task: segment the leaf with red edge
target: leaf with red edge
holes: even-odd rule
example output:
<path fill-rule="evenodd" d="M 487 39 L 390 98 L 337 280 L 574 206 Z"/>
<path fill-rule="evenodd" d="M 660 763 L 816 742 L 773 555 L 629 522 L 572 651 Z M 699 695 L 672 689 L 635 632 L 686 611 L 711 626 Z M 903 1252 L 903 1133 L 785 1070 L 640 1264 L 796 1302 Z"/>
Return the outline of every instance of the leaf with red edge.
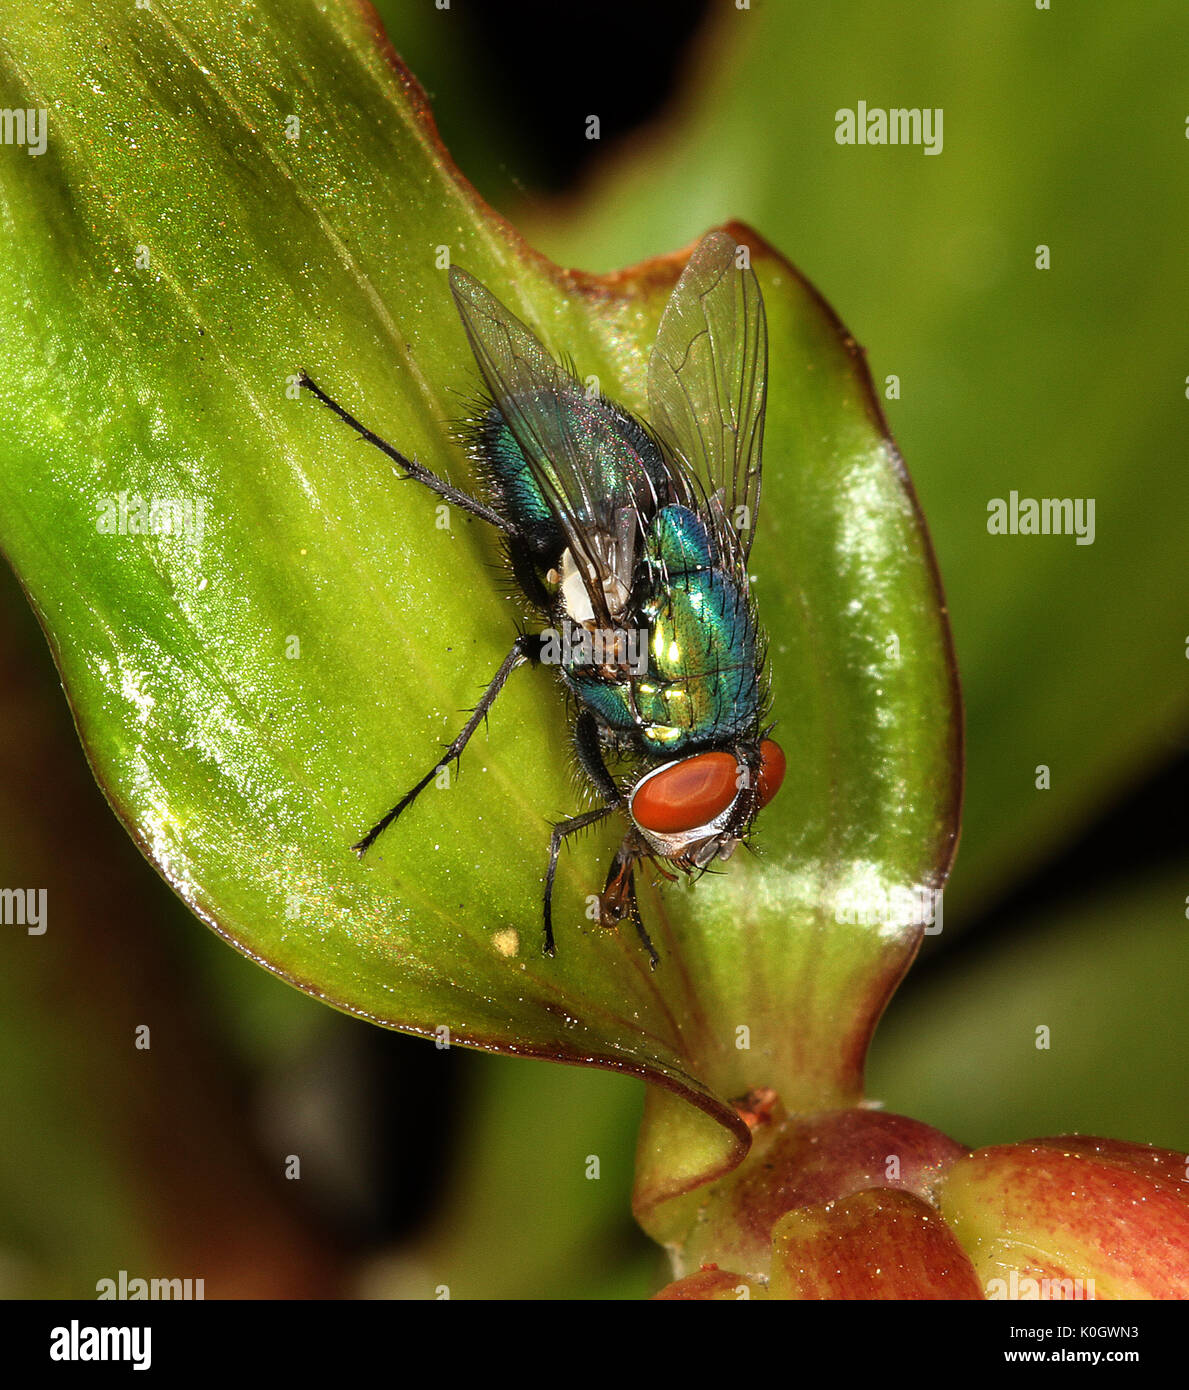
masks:
<path fill-rule="evenodd" d="M 764 490 L 752 562 L 788 779 L 757 827 L 756 850 L 694 885 L 643 886 L 644 911 L 662 959 L 654 973 L 633 938 L 592 928 L 586 914 L 623 826 L 599 827 L 562 860 L 556 902 L 558 957 L 541 957 L 541 904 L 550 818 L 576 811 L 564 705 L 550 671 L 517 672 L 449 788 L 429 791 L 360 863 L 350 846 L 432 763 L 510 647 L 517 615 L 493 574 L 499 539 L 456 509 L 443 526 L 433 496 L 399 481 L 389 462 L 293 386 L 303 368 L 396 447 L 471 489 L 479 486 L 452 428 L 478 377 L 447 286 L 446 261 L 463 266 L 624 406 L 646 415 L 647 358 L 685 251 L 603 278 L 559 269 L 535 254 L 464 182 L 437 138 L 422 93 L 359 5 L 267 0 L 248 9 L 188 0 L 146 10 L 82 1 L 17 8 L 0 40 L 9 104 L 49 110 L 48 153 L 0 161 L 10 254 L 0 268 L 0 352 L 11 405 L 0 420 L 0 539 L 46 629 L 94 772 L 139 846 L 195 913 L 246 955 L 330 1004 L 382 1024 L 463 1044 L 618 1069 L 652 1079 L 714 1118 L 650 1101 L 643 1180 L 656 1202 L 738 1162 L 751 1134 L 732 1100 L 769 1087 L 788 1111 L 853 1105 L 873 1024 L 916 950 L 929 897 L 942 884 L 956 843 L 961 722 L 948 624 L 925 527 L 857 346 L 811 286 L 758 233 L 739 225 L 766 299 L 771 343 Z M 118 498 L 179 501 L 193 513 L 188 532 L 110 530 Z"/>

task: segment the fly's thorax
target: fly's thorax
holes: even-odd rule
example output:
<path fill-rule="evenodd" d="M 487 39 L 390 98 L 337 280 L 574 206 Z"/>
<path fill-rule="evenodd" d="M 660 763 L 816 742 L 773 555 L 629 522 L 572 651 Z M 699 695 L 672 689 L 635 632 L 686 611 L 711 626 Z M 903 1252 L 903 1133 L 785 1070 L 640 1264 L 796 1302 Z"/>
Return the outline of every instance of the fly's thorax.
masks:
<path fill-rule="evenodd" d="M 705 517 L 688 507 L 676 503 L 660 509 L 650 523 L 642 555 L 648 576 L 648 594 L 641 611 L 650 628 L 650 677 L 635 689 L 643 744 L 659 753 L 676 752 L 691 745 L 723 744 L 755 726 L 760 716 L 759 642 L 748 595 L 733 572 L 721 566 L 718 542 Z"/>
<path fill-rule="evenodd" d="M 466 432 L 470 449 L 497 511 L 529 542 L 535 555 L 552 563 L 563 551 L 568 525 L 598 548 L 601 533 L 615 530 L 617 510 L 629 510 L 637 527 L 671 496 L 672 482 L 659 449 L 638 420 L 601 395 L 590 396 L 572 378 L 563 378 L 556 388 L 514 393 L 493 402 Z M 576 488 L 570 475 L 574 466 L 559 467 L 559 461 L 543 456 L 530 463 L 522 437 L 527 421 L 545 417 L 580 460 L 581 482 Z"/>
<path fill-rule="evenodd" d="M 604 727 L 630 734 L 644 757 L 672 759 L 692 748 L 726 747 L 747 736 L 759 723 L 763 701 L 757 638 L 748 602 L 728 576 L 710 569 L 674 578 L 625 615 L 623 627 L 643 639 L 641 663 L 601 673 L 608 680 L 571 668 L 571 687 Z"/>
<path fill-rule="evenodd" d="M 537 559 L 556 554 L 564 542 L 564 532 L 533 475 L 521 448 L 498 406 L 492 404 L 464 433 L 471 456 L 482 479 L 486 491 L 497 511 L 515 526 L 517 534 Z"/>
<path fill-rule="evenodd" d="M 693 745 L 722 744 L 741 737 L 759 721 L 762 700 L 757 635 L 746 596 L 723 571 L 708 569 L 674 576 L 656 586 L 641 610 L 650 632 L 648 678 L 637 685 L 635 694 L 645 744 L 661 753 Z"/>
<path fill-rule="evenodd" d="M 702 869 L 716 858 L 727 859 L 749 831 L 758 811 L 776 795 L 785 775 L 785 757 L 778 744 L 768 738 L 752 743 L 698 753 L 662 764 L 638 779 L 628 799 L 631 821 L 655 854 L 689 869 Z"/>

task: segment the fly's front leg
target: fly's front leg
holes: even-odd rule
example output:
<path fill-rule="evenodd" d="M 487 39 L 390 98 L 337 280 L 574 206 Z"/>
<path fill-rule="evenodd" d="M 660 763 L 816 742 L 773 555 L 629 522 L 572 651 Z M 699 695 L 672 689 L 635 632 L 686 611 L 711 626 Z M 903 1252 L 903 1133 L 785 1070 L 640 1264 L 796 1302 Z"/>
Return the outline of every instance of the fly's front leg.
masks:
<path fill-rule="evenodd" d="M 558 857 L 562 843 L 568 836 L 599 822 L 617 808 L 613 805 L 608 805 L 558 823 L 552 827 L 549 859 L 544 898 L 544 953 L 552 958 L 555 952 L 552 918 L 552 897 Z"/>
<path fill-rule="evenodd" d="M 407 808 L 435 777 L 441 767 L 458 759 L 475 730 L 483 722 L 512 671 L 527 661 L 537 661 L 543 640 L 539 634 L 523 634 L 516 641 L 472 713 L 471 717 L 456 738 L 446 748 L 443 756 L 411 790 L 352 847 L 361 856 L 394 820 Z"/>
<path fill-rule="evenodd" d="M 634 864 L 642 856 L 633 836 L 629 835 L 621 845 L 611 866 L 600 899 L 600 925 L 613 929 L 628 915 L 649 955 L 651 967 L 656 968 L 659 958 L 644 926 L 639 907 L 634 878 Z M 575 731 L 575 748 L 580 765 L 611 809 L 623 807 L 625 798 L 607 769 L 603 758 L 598 723 L 591 712 L 584 710 L 577 720 Z"/>
<path fill-rule="evenodd" d="M 634 876 L 634 866 L 641 855 L 630 834 L 621 845 L 611 865 L 600 901 L 600 924 L 611 929 L 617 927 L 625 915 L 630 918 L 641 942 L 649 954 L 651 968 L 655 970 L 659 962 L 659 957 L 643 923 L 638 901 Z"/>
<path fill-rule="evenodd" d="M 552 921 L 552 898 L 557 862 L 561 846 L 566 837 L 599 822 L 623 804 L 623 796 L 607 769 L 602 756 L 598 724 L 591 712 L 585 709 L 577 718 L 574 734 L 574 747 L 580 765 L 606 804 L 598 809 L 556 824 L 552 830 L 544 903 L 545 954 L 554 955 L 554 939 Z"/>

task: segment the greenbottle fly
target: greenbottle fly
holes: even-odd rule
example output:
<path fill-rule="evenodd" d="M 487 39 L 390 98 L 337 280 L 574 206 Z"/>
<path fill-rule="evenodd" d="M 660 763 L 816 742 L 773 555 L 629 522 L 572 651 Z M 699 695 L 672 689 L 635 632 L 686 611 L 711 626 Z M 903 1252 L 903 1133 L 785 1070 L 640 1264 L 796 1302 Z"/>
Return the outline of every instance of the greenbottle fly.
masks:
<path fill-rule="evenodd" d="M 762 634 L 749 588 L 748 563 L 760 499 L 767 378 L 767 326 L 761 291 L 746 254 L 727 233 L 715 230 L 698 243 L 667 303 L 649 361 L 647 423 L 585 387 L 478 280 L 457 267 L 450 271 L 451 290 L 486 390 L 481 409 L 467 427 L 468 447 L 482 485 L 483 501 L 453 486 L 375 435 L 303 374 L 302 385 L 413 479 L 502 532 L 508 567 L 529 606 L 549 626 L 519 635 L 466 723 L 433 766 L 353 847 L 361 854 L 416 800 L 442 766 L 458 759 L 514 670 L 527 663 L 552 663 L 573 701 L 573 750 L 600 804 L 552 826 L 544 893 L 544 951 L 554 955 L 552 900 L 559 850 L 569 836 L 619 813 L 627 828 L 598 899 L 599 921 L 610 929 L 629 918 L 655 967 L 658 958 L 642 921 L 635 884 L 635 867 L 649 860 L 665 878 L 702 872 L 747 840 L 758 812 L 780 788 L 786 760 L 764 723 L 769 703 Z"/>

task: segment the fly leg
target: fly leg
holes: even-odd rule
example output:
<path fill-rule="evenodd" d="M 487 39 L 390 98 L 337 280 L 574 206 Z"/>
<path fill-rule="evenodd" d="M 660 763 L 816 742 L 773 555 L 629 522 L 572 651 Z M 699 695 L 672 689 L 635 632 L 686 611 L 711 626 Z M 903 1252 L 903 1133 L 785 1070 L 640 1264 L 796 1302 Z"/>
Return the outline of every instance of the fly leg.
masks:
<path fill-rule="evenodd" d="M 388 826 L 407 808 L 435 777 L 441 767 L 458 759 L 475 730 L 483 722 L 512 671 L 527 661 L 537 661 L 543 640 L 539 634 L 522 634 L 515 642 L 462 730 L 445 750 L 444 755 L 410 791 L 352 847 L 361 856 Z"/>
<path fill-rule="evenodd" d="M 596 823 L 621 806 L 623 797 L 606 768 L 601 753 L 597 721 L 588 709 L 579 714 L 575 728 L 574 743 L 577 760 L 607 804 L 597 809 L 553 825 L 544 901 L 545 955 L 554 956 L 554 939 L 552 923 L 552 897 L 558 857 L 562 843 L 567 836 Z"/>
<path fill-rule="evenodd" d="M 552 958 L 555 952 L 552 918 L 552 897 L 558 857 L 562 843 L 570 835 L 597 823 L 617 808 L 612 804 L 557 823 L 552 828 L 549 859 L 544 898 L 544 953 Z"/>
<path fill-rule="evenodd" d="M 624 799 L 618 787 L 608 771 L 604 762 L 601 749 L 598 723 L 591 710 L 583 710 L 577 718 L 574 734 L 574 747 L 580 765 L 598 792 L 609 806 L 620 806 Z"/>
<path fill-rule="evenodd" d="M 658 965 L 658 956 L 643 924 L 635 886 L 633 867 L 640 855 L 630 835 L 622 844 L 613 862 L 600 898 L 600 925 L 613 928 L 627 915 L 631 920 L 641 941 L 647 950 L 652 968 Z M 597 721 L 590 711 L 583 711 L 577 721 L 575 731 L 575 747 L 579 763 L 598 791 L 608 803 L 608 809 L 623 807 L 625 799 L 606 767 L 602 754 Z"/>
<path fill-rule="evenodd" d="M 629 836 L 620 847 L 611 865 L 600 901 L 601 924 L 608 927 L 616 927 L 625 915 L 629 916 L 643 945 L 649 954 L 651 968 L 655 970 L 659 962 L 659 957 L 643 923 L 635 887 L 634 866 L 640 856 Z"/>
<path fill-rule="evenodd" d="M 414 460 L 410 460 L 360 422 L 326 393 L 304 372 L 304 371 L 299 374 L 299 384 L 310 392 L 363 438 L 378 448 L 402 468 L 407 476 L 423 484 L 447 501 L 506 532 L 513 533 L 513 527 L 493 510 L 454 486 Z"/>

